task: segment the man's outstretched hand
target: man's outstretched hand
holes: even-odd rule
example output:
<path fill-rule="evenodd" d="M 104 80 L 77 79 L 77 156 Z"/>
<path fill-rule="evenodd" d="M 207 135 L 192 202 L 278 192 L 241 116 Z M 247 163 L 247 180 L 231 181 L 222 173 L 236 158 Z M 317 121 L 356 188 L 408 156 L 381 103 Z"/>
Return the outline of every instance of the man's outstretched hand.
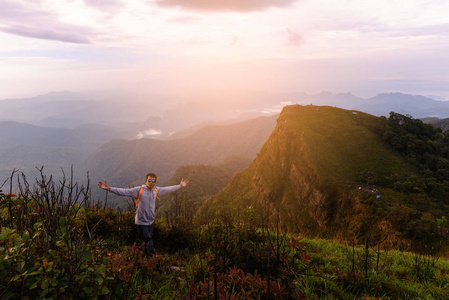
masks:
<path fill-rule="evenodd" d="M 188 185 L 189 181 L 188 179 L 182 179 L 180 183 L 181 187 L 184 187 Z"/>
<path fill-rule="evenodd" d="M 110 186 L 108 186 L 107 182 L 105 179 L 104 183 L 101 181 L 98 182 L 98 185 L 101 189 L 110 191 Z"/>

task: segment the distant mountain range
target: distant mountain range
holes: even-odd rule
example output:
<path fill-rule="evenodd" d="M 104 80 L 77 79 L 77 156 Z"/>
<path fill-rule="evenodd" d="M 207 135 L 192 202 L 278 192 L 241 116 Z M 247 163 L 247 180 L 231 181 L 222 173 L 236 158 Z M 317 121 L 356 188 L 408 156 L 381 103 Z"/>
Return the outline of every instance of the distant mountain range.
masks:
<path fill-rule="evenodd" d="M 341 94 L 335 94 L 328 92 L 323 92 L 316 95 L 310 96 L 302 94 L 298 96 L 296 100 L 291 100 L 292 102 L 300 104 L 328 105 L 346 109 L 355 110 L 368 113 L 377 116 L 388 116 L 391 111 L 406 115 L 410 115 L 415 118 L 433 117 L 444 118 L 449 117 L 449 101 L 439 101 L 426 97 L 418 95 L 413 95 L 398 93 L 385 93 L 379 94 L 374 97 L 366 99 L 355 96 L 349 93 Z"/>
<path fill-rule="evenodd" d="M 94 124 L 113 127 L 121 134 L 119 138 L 125 136 L 129 139 L 141 137 L 166 138 L 175 132 L 179 132 L 202 123 L 219 122 L 233 123 L 258 116 L 278 114 L 286 104 L 303 104 L 326 105 L 365 112 L 377 116 L 387 116 L 392 111 L 405 115 L 410 115 L 415 118 L 435 117 L 442 118 L 449 118 L 449 101 L 438 101 L 424 96 L 395 93 L 383 93 L 368 99 L 361 98 L 348 93 L 335 94 L 330 92 L 324 92 L 314 95 L 310 95 L 303 93 L 279 93 L 275 94 L 263 93 L 230 94 L 221 96 L 209 95 L 187 100 L 181 100 L 174 97 L 155 95 L 144 98 L 138 95 L 110 95 L 67 92 L 55 92 L 44 95 L 23 99 L 9 99 L 0 101 L 0 121 L 12 121 L 47 127 L 72 128 Z"/>
<path fill-rule="evenodd" d="M 213 102 L 192 100 L 192 101 L 179 103 L 179 100 L 156 95 L 145 99 L 132 95 L 125 95 L 105 96 L 94 94 L 67 92 L 54 92 L 49 94 L 23 99 L 9 99 L 0 101 L 0 121 L 5 121 L 30 124 L 36 126 L 73 129 L 81 126 L 85 127 L 96 126 L 106 126 L 113 130 L 116 138 L 122 138 L 133 139 L 147 137 L 163 139 L 169 138 L 173 133 L 184 132 L 190 128 L 209 123 L 233 123 L 259 116 L 266 115 L 260 112 L 244 111 L 240 112 L 239 108 L 222 102 L 218 104 Z"/>
<path fill-rule="evenodd" d="M 116 95 L 88 94 L 69 92 L 56 92 L 26 99 L 0 100 L 0 180 L 8 176 L 14 168 L 27 172 L 35 171 L 35 167 L 45 166 L 49 173 L 59 173 L 61 168 L 67 168 L 73 165 L 84 172 L 88 168 L 80 168 L 98 149 L 111 149 L 115 146 L 119 147 L 127 143 L 137 145 L 153 147 L 158 143 L 155 139 L 178 141 L 173 144 L 181 143 L 177 140 L 188 137 L 205 127 L 234 124 L 262 116 L 276 116 L 285 105 L 294 103 L 336 106 L 347 109 L 354 109 L 378 116 L 383 115 L 387 116 L 390 111 L 411 115 L 416 118 L 435 116 L 440 118 L 449 117 L 449 102 L 438 101 L 425 97 L 397 93 L 381 94 L 369 99 L 363 99 L 350 94 L 334 94 L 326 91 L 316 95 L 308 95 L 304 93 L 282 93 L 274 94 L 262 93 L 221 95 L 221 97 L 207 96 L 187 102 L 165 96 L 157 96 L 146 98 L 131 95 Z M 260 130 L 236 129 L 240 134 L 239 138 L 243 144 L 255 140 L 260 145 L 275 126 L 271 125 Z M 219 163 L 224 157 L 215 160 L 183 158 L 177 166 L 187 163 Z M 203 141 L 196 143 L 204 149 L 212 148 L 213 141 L 219 138 L 217 133 L 213 133 Z M 444 122 L 435 117 L 427 120 L 433 124 L 444 127 Z M 114 173 L 112 175 L 129 183 L 134 182 L 135 178 L 126 178 Z M 192 150 L 191 155 L 198 157 L 202 150 Z M 170 166 L 167 174 L 171 174 L 176 170 Z M 162 146 L 157 150 L 170 153 Z M 232 139 L 224 148 L 234 145 Z M 177 158 L 167 156 L 165 159 L 172 161 Z M 110 174 L 103 169 L 102 176 Z M 138 142 L 140 138 L 150 139 Z M 176 157 L 181 157 L 176 153 L 172 153 Z"/>

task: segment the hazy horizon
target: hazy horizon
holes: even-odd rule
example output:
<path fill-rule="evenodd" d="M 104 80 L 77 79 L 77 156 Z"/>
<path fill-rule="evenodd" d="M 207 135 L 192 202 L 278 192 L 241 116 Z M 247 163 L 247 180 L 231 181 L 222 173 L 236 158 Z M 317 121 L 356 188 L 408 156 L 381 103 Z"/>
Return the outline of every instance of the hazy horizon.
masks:
<path fill-rule="evenodd" d="M 368 98 L 384 92 L 402 92 L 449 100 L 449 78 L 447 69 L 449 32 L 449 2 L 443 0 L 423 1 L 331 1 L 281 0 L 237 1 L 167 0 L 151 1 L 139 0 L 128 2 L 117 0 L 102 1 L 98 0 L 24 1 L 0 0 L 0 87 L 0 99 L 24 98 L 64 90 L 81 92 L 100 91 L 123 93 L 175 95 L 215 95 L 226 91 L 280 93 L 302 92 L 314 95 L 325 90 L 337 93 L 349 92 L 359 97 Z"/>

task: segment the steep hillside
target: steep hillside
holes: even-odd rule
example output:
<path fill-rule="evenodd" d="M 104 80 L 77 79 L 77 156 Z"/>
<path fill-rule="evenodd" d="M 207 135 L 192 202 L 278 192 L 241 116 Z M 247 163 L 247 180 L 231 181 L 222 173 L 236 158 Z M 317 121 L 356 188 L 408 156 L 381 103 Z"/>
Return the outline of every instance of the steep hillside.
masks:
<path fill-rule="evenodd" d="M 215 211 L 221 208 L 230 207 L 239 210 L 252 204 L 257 209 L 264 222 L 269 222 L 287 231 L 349 240 L 369 236 L 385 243 L 406 243 L 418 239 L 432 239 L 436 226 L 435 218 L 431 213 L 435 208 L 429 197 L 423 192 L 411 186 L 409 191 L 394 186 L 400 177 L 405 181 L 418 177 L 418 169 L 397 152 L 392 151 L 380 137 L 379 132 L 385 125 L 386 119 L 358 112 L 329 107 L 305 106 L 294 105 L 285 107 L 278 120 L 276 128 L 262 148 L 257 157 L 246 170 L 235 175 L 228 186 L 215 196 L 207 200 L 200 213 Z"/>
<path fill-rule="evenodd" d="M 446 131 L 449 130 L 449 118 L 439 119 L 441 118 L 433 117 L 429 117 L 421 119 L 424 122 L 433 125 L 434 127 L 441 128 L 442 131 Z"/>
<path fill-rule="evenodd" d="M 221 162 L 229 156 L 236 155 L 245 156 L 253 159 L 274 128 L 277 116 L 262 117 L 230 125 L 204 127 L 191 135 L 181 139 L 165 141 L 150 139 L 144 139 L 128 141 L 122 140 L 114 140 L 102 146 L 88 161 L 85 167 L 90 173 L 94 180 L 107 178 L 110 185 L 125 186 L 129 184 L 140 184 L 147 173 L 151 171 L 157 173 L 159 184 L 167 184 L 177 168 L 183 165 L 192 164 L 216 164 Z"/>
<path fill-rule="evenodd" d="M 170 184 L 178 184 L 182 178 L 189 178 L 190 183 L 188 187 L 184 189 L 190 200 L 204 200 L 209 197 L 216 194 L 226 186 L 231 178 L 236 172 L 240 172 L 247 168 L 251 162 L 251 158 L 240 156 L 230 156 L 220 163 L 215 165 L 206 165 L 202 164 L 190 165 L 184 165 L 177 169 L 170 181 Z"/>
<path fill-rule="evenodd" d="M 174 193 L 163 196 L 158 204 L 160 205 L 158 214 L 164 215 L 168 212 L 170 215 L 189 214 L 194 215 L 199 207 L 205 200 L 214 195 L 227 186 L 230 180 L 235 173 L 243 170 L 248 167 L 252 159 L 241 156 L 230 156 L 220 163 L 215 165 L 208 165 L 200 164 L 180 166 L 170 180 L 170 185 L 178 184 L 184 178 L 188 178 L 190 182 L 188 186 L 182 190 L 182 193 Z"/>

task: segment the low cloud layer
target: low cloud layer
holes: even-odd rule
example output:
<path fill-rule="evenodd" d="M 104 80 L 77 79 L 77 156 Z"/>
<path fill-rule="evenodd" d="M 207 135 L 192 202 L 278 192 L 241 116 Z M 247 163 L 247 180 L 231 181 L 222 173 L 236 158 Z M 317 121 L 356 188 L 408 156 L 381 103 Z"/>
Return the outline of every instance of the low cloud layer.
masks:
<path fill-rule="evenodd" d="M 150 128 L 150 129 L 143 131 L 139 131 L 136 137 L 137 139 L 141 139 L 150 136 L 157 136 L 162 134 L 162 131 Z"/>
<path fill-rule="evenodd" d="M 266 9 L 272 7 L 289 7 L 298 0 L 159 0 L 157 3 L 158 5 L 168 7 L 179 7 L 185 9 L 191 10 L 212 11 L 232 11 L 247 12 L 261 10 Z"/>

